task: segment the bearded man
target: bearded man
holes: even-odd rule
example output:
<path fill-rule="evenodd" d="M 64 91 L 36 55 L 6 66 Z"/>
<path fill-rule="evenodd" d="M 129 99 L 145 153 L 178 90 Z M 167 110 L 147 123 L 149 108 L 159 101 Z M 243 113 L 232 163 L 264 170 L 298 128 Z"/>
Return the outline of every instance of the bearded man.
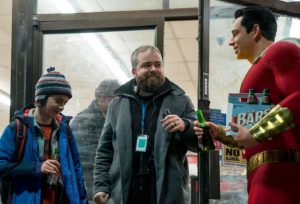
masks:
<path fill-rule="evenodd" d="M 96 153 L 94 173 L 94 201 L 98 204 L 110 203 L 119 204 L 133 203 L 154 204 L 158 203 L 167 204 L 190 204 L 189 178 L 188 165 L 186 154 L 188 150 L 196 151 L 198 142 L 193 129 L 193 122 L 196 118 L 195 111 L 190 99 L 182 89 L 165 77 L 161 52 L 154 46 L 145 45 L 138 48 L 133 52 L 131 58 L 133 79 L 120 87 L 114 93 L 119 97 L 111 101 Z"/>

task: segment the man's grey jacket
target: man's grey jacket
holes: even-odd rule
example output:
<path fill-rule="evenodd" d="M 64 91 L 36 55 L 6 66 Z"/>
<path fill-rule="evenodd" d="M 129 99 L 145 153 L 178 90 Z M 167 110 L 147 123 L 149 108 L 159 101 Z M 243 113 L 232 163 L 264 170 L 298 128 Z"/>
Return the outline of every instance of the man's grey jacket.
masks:
<path fill-rule="evenodd" d="M 187 150 L 197 151 L 197 138 L 194 134 L 193 127 L 193 121 L 196 120 L 196 114 L 190 99 L 183 90 L 173 83 L 167 80 L 171 87 L 167 92 L 163 92 L 164 96 L 159 113 L 160 117 L 166 108 L 170 109 L 171 114 L 175 114 L 182 118 L 185 118 L 190 123 L 188 129 L 183 132 L 168 133 L 162 128 L 159 116 L 157 121 L 157 128 L 154 141 L 154 160 L 156 175 L 157 204 L 190 204 L 189 176 L 188 165 L 186 156 Z M 99 142 L 96 154 L 94 174 L 94 194 L 101 192 L 105 192 L 110 194 L 109 204 L 126 204 L 130 189 L 132 173 L 132 162 L 133 154 L 131 121 L 130 100 L 135 100 L 132 88 L 135 81 L 131 80 L 119 88 L 115 93 L 119 97 L 113 100 L 109 107 L 106 119 Z"/>

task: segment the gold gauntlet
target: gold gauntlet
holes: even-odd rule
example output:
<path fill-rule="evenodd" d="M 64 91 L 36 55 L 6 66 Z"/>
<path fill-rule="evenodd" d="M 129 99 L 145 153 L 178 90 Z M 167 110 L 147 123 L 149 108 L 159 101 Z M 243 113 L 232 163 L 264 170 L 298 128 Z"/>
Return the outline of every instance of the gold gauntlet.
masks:
<path fill-rule="evenodd" d="M 226 132 L 224 128 L 222 126 L 218 126 L 219 128 L 219 133 L 217 137 L 215 139 L 224 144 L 230 147 L 241 148 L 241 149 L 244 147 L 238 146 L 238 145 L 236 141 L 235 141 L 233 136 L 226 136 Z"/>
<path fill-rule="evenodd" d="M 284 108 L 279 105 L 276 105 L 273 109 L 258 122 L 253 126 L 251 127 L 249 131 L 252 136 L 256 141 L 260 141 L 271 137 L 278 133 L 282 132 L 293 127 L 293 125 L 292 121 L 293 117 L 292 113 L 288 108 Z"/>

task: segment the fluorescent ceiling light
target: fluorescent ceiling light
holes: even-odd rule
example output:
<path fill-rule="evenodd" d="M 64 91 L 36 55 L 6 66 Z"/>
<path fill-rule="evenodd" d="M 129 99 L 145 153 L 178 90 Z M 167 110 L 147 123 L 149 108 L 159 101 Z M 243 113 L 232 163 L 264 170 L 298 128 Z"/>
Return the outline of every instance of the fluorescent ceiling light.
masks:
<path fill-rule="evenodd" d="M 300 0 L 279 0 L 281 1 L 290 3 L 291 2 L 300 2 Z"/>
<path fill-rule="evenodd" d="M 292 37 L 299 38 L 300 36 L 299 37 L 300 24 L 300 20 L 298 19 L 292 19 L 292 22 L 290 32 L 290 37 Z"/>
<path fill-rule="evenodd" d="M 75 9 L 71 6 L 67 0 L 52 0 L 53 4 L 59 9 L 61 13 L 75 13 Z"/>
<path fill-rule="evenodd" d="M 9 107 L 10 107 L 10 103 L 11 103 L 9 94 L 8 94 L 5 92 L 1 90 L 0 91 L 0 102 Z"/>
<path fill-rule="evenodd" d="M 107 67 L 110 67 L 110 69 L 114 75 L 119 81 L 122 84 L 128 81 L 130 79 L 129 78 L 123 71 L 120 67 L 120 65 L 116 63 L 116 61 L 108 51 L 105 47 L 94 34 L 90 33 L 82 33 L 81 35 L 85 40 L 92 48 L 95 52 L 105 63 Z"/>

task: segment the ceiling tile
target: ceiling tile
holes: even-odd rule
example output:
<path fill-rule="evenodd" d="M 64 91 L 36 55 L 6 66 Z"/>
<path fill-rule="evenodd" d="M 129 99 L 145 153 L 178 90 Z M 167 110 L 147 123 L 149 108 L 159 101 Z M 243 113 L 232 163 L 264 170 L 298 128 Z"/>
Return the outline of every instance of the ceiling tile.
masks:
<path fill-rule="evenodd" d="M 176 38 L 193 38 L 195 39 L 197 35 L 198 31 L 198 21 L 196 20 L 191 20 L 187 21 L 174 21 L 170 22 L 171 29 L 173 30 Z"/>
<path fill-rule="evenodd" d="M 165 39 L 164 54 L 164 61 L 167 62 L 183 62 L 184 58 L 183 60 L 182 53 L 180 51 L 177 40 L 173 39 L 167 39 L 166 41 Z"/>
<path fill-rule="evenodd" d="M 11 44 L 0 44 L 0 65 L 3 69 L 4 67 L 10 71 L 11 61 Z"/>
<path fill-rule="evenodd" d="M 190 74 L 189 73 L 187 69 L 187 67 L 185 63 L 180 63 L 178 62 L 172 63 L 169 62 L 165 64 L 165 74 L 171 78 L 176 81 L 187 80 L 191 80 Z"/>
<path fill-rule="evenodd" d="M 3 15 L 4 16 L 0 16 L 0 44 L 11 44 L 11 25 L 12 27 L 11 22 L 12 24 L 11 20 L 11 16 Z"/>
<path fill-rule="evenodd" d="M 12 0 L 1 0 L 0 15 L 0 16 L 5 15 L 12 15 Z"/>
<path fill-rule="evenodd" d="M 185 61 L 191 61 L 193 62 L 198 60 L 198 43 L 196 39 L 194 38 L 187 38 L 185 39 L 178 39 L 178 41 L 180 49 Z"/>

